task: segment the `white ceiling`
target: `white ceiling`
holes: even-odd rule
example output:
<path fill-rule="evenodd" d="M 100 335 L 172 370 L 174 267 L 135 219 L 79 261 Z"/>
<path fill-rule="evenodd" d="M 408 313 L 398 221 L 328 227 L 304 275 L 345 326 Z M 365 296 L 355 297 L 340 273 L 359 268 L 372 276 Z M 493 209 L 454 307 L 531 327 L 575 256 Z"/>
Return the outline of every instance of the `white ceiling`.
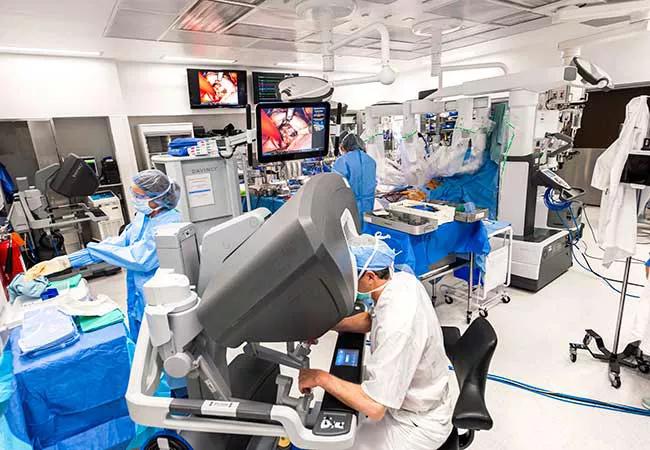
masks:
<path fill-rule="evenodd" d="M 0 46 L 9 46 L 102 51 L 105 57 L 121 60 L 160 61 L 162 55 L 233 59 L 243 66 L 274 67 L 277 62 L 319 63 L 320 41 L 317 24 L 299 19 L 295 13 L 296 0 L 0 0 Z M 378 20 L 388 25 L 391 36 L 391 57 L 398 69 L 407 69 L 418 59 L 426 58 L 430 50 L 427 38 L 411 33 L 411 24 L 422 19 L 446 17 L 461 19 L 463 24 L 460 29 L 443 36 L 443 51 L 464 49 L 525 33 L 545 32 L 551 28 L 548 5 L 557 0 L 359 0 L 357 9 L 351 17 L 337 22 L 334 30 L 335 40 Z M 363 70 L 377 65 L 379 53 L 379 38 L 371 36 L 354 41 L 337 53 L 337 68 L 344 70 Z M 573 25 L 573 33 L 584 34 L 592 27 Z"/>

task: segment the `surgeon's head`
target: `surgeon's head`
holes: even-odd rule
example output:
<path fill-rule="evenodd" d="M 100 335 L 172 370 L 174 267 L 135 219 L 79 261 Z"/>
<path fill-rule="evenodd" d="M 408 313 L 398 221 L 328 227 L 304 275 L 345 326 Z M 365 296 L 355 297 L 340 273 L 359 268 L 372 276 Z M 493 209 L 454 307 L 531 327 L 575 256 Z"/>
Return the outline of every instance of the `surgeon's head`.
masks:
<path fill-rule="evenodd" d="M 172 209 L 177 206 L 180 196 L 180 186 L 161 171 L 152 169 L 139 172 L 133 178 L 133 183 L 131 190 L 134 200 L 134 206 L 137 211 L 143 214 L 153 216 L 162 211 Z"/>
<path fill-rule="evenodd" d="M 365 144 L 361 138 L 355 133 L 344 131 L 340 137 L 340 150 L 345 153 L 355 150 L 360 150 L 365 151 Z"/>
<path fill-rule="evenodd" d="M 376 300 L 378 299 L 384 286 L 390 278 L 394 269 L 395 251 L 391 248 L 383 241 L 389 236 L 374 235 L 365 234 L 353 239 L 350 243 L 350 249 L 356 260 L 358 283 L 358 300 L 365 300 L 369 296 Z"/>

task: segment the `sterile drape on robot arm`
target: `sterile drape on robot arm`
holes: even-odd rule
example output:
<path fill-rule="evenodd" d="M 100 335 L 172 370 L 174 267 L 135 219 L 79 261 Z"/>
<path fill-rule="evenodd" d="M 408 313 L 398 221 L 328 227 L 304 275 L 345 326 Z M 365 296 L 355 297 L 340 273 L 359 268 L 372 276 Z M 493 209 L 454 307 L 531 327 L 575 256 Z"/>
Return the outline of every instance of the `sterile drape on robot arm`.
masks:
<path fill-rule="evenodd" d="M 282 342 L 306 340 L 323 334 L 352 312 L 355 295 L 355 271 L 348 247 L 342 219 L 347 209 L 358 230 L 356 202 L 352 193 L 341 177 L 331 174 L 322 174 L 313 178 L 254 234 L 232 253 L 207 287 L 203 294 L 198 316 L 207 334 L 216 341 L 230 347 L 236 347 L 245 342 Z"/>

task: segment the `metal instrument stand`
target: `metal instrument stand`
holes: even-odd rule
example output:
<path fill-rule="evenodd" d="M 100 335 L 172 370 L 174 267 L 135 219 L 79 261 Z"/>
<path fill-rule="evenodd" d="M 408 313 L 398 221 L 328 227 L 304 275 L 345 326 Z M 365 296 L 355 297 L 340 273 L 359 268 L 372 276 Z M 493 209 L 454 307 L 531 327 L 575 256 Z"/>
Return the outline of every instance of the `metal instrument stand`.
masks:
<path fill-rule="evenodd" d="M 591 329 L 587 329 L 584 337 L 582 343 L 569 343 L 569 353 L 571 362 L 575 363 L 577 360 L 577 354 L 578 350 L 588 351 L 594 359 L 609 363 L 609 379 L 612 386 L 617 389 L 621 387 L 620 368 L 623 366 L 636 369 L 645 374 L 650 373 L 650 362 L 644 359 L 639 347 L 640 342 L 638 341 L 627 344 L 622 353 L 618 353 L 622 323 L 629 282 L 629 278 L 632 262 L 632 256 L 626 258 L 623 281 L 620 296 L 617 320 L 615 331 L 613 348 L 611 352 L 605 347 L 604 342 L 601 336 Z M 599 351 L 593 351 L 589 346 L 594 340 Z M 640 195 L 641 191 L 637 191 L 637 204 L 640 200 Z"/>

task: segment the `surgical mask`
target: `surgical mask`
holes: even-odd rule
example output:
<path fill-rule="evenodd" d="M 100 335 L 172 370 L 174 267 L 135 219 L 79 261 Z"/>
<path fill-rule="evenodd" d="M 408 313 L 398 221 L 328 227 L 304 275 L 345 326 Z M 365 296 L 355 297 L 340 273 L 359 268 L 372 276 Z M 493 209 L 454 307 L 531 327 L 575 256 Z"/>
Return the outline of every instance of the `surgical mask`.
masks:
<path fill-rule="evenodd" d="M 151 208 L 149 204 L 150 200 L 148 199 L 135 199 L 134 202 L 134 208 L 139 212 L 145 215 L 149 215 L 153 213 L 155 211 L 159 209 L 159 208 L 155 209 Z"/>
<path fill-rule="evenodd" d="M 170 190 L 172 186 L 171 181 L 168 188 L 162 193 L 152 198 L 147 197 L 143 198 L 138 197 L 134 195 L 134 208 L 139 212 L 145 215 L 149 215 L 161 209 L 162 205 L 155 209 L 150 207 L 149 203 L 156 200 L 161 198 L 167 194 Z"/>

